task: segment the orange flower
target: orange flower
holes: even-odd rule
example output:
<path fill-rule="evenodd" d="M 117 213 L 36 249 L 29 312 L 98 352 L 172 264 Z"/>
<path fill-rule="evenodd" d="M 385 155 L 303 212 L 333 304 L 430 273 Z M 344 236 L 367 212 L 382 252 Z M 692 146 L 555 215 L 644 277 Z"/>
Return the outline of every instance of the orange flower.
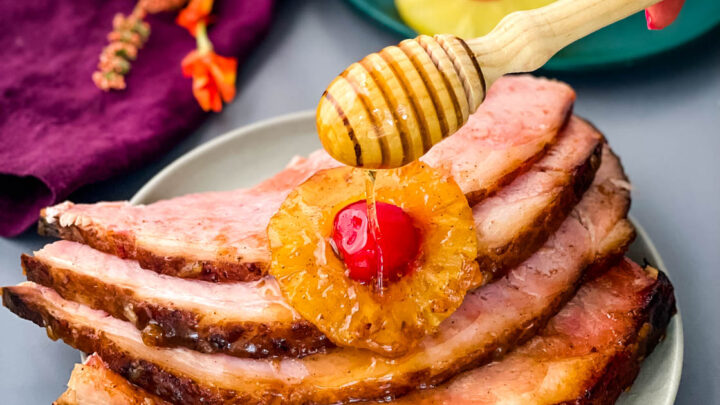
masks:
<path fill-rule="evenodd" d="M 194 36 L 196 35 L 196 27 L 199 22 L 207 23 L 211 11 L 213 6 L 213 0 L 191 0 L 185 8 L 180 11 L 176 20 L 177 24 L 185 28 Z"/>
<path fill-rule="evenodd" d="M 219 56 L 211 50 L 203 52 L 196 50 L 189 53 L 183 60 L 181 65 L 184 76 L 193 78 L 193 94 L 204 111 L 212 110 L 218 113 L 222 108 L 222 102 L 230 102 L 234 97 L 236 91 L 235 87 L 237 64 L 237 59 Z"/>

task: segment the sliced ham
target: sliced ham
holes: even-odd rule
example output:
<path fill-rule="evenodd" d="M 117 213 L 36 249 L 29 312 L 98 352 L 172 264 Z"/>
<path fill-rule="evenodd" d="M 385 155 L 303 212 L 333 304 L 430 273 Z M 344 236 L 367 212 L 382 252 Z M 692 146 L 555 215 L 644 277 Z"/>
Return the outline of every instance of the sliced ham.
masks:
<path fill-rule="evenodd" d="M 36 252 L 34 258 L 23 254 L 22 263 L 28 280 L 53 288 L 66 299 L 76 301 L 107 312 L 117 318 L 132 322 L 142 333 L 145 344 L 168 346 L 183 346 L 206 353 L 223 352 L 241 357 L 302 356 L 318 352 L 331 345 L 325 336 L 311 324 L 303 319 L 284 299 L 275 280 L 271 278 L 241 283 L 215 283 L 198 280 L 189 280 L 160 274 L 140 268 L 136 261 L 126 260 L 96 250 L 86 245 L 68 241 L 57 241 Z"/>
<path fill-rule="evenodd" d="M 169 401 L 182 404 L 201 403 L 264 403 L 281 401 L 289 403 L 330 402 L 383 398 L 406 393 L 412 389 L 440 383 L 461 371 L 487 362 L 527 340 L 573 295 L 586 270 L 611 260 L 610 256 L 622 253 L 633 237 L 632 230 L 625 219 L 629 203 L 629 188 L 618 160 L 605 148 L 602 164 L 590 189 L 561 226 L 535 254 L 498 281 L 484 286 L 467 295 L 461 307 L 443 323 L 436 335 L 426 337 L 411 353 L 396 359 L 388 359 L 360 350 L 338 348 L 299 359 L 286 358 L 272 360 L 239 358 L 221 354 L 205 354 L 182 348 L 162 348 L 146 346 L 139 331 L 131 324 L 78 303 L 66 301 L 51 289 L 30 282 L 3 289 L 3 304 L 20 316 L 46 327 L 49 334 L 83 351 L 99 353 L 112 369 L 136 384 Z"/>
<path fill-rule="evenodd" d="M 478 260 L 485 279 L 491 280 L 503 275 L 504 271 L 519 264 L 542 245 L 551 233 L 557 229 L 591 184 L 601 160 L 602 136 L 593 126 L 573 115 L 553 147 L 549 149 L 546 155 L 508 185 L 490 197 L 473 206 L 473 215 L 478 236 Z"/>
<path fill-rule="evenodd" d="M 146 268 L 168 275 L 212 281 L 258 280 L 266 273 L 269 261 L 266 232 L 269 219 L 277 210 L 291 189 L 305 180 L 317 171 L 339 165 L 323 151 L 316 151 L 307 158 L 295 157 L 286 169 L 254 188 L 220 192 L 199 193 L 161 201 L 145 206 L 134 206 L 126 202 L 103 202 L 95 204 L 75 204 L 67 202 L 42 210 L 39 228 L 41 234 L 85 243 L 95 248 L 118 256 L 137 260 Z"/>
<path fill-rule="evenodd" d="M 652 350 L 662 336 L 671 317 L 675 312 L 675 299 L 672 286 L 664 274 L 652 268 L 643 269 L 627 259 L 600 277 L 585 284 L 571 301 L 532 339 L 501 360 L 461 374 L 442 386 L 426 391 L 418 391 L 399 399 L 396 403 L 405 404 L 489 405 L 494 404 L 613 404 L 622 392 L 631 385 L 639 370 L 640 363 Z"/>
<path fill-rule="evenodd" d="M 574 102 L 575 95 L 572 89 L 563 83 L 523 75 L 504 77 L 495 82 L 489 90 L 486 99 L 460 130 L 435 146 L 421 159 L 433 167 L 451 174 L 467 196 L 471 205 L 490 195 L 509 182 L 537 158 L 541 157 L 545 148 L 552 143 L 555 135 L 565 123 Z"/>
<path fill-rule="evenodd" d="M 75 242 L 61 241 L 44 247 L 33 257 L 22 255 L 23 266 L 29 280 L 53 288 L 64 298 L 104 310 L 117 318 L 132 322 L 141 330 L 145 343 L 163 346 L 183 346 L 206 353 L 221 352 L 240 357 L 306 356 L 332 346 L 329 340 L 311 324 L 301 319 L 281 298 L 277 285 L 273 279 L 240 283 L 213 283 L 161 275 L 141 268 L 136 261 L 124 260 Z M 519 264 L 542 245 L 548 236 L 556 230 L 590 184 L 599 164 L 602 147 L 602 136 L 583 120 L 573 117 L 555 144 L 543 158 L 501 191 L 477 204 L 474 210 L 480 248 L 478 260 L 483 264 L 482 280 L 487 281 L 499 277 L 503 271 Z"/>
<path fill-rule="evenodd" d="M 651 268 L 642 269 L 627 259 L 598 278 L 583 285 L 575 296 L 535 337 L 500 360 L 457 376 L 447 383 L 430 390 L 416 391 L 393 402 L 399 404 L 475 405 L 572 403 L 601 405 L 613 404 L 622 391 L 629 387 L 638 372 L 641 361 L 650 353 L 663 334 L 669 321 L 675 310 L 675 300 L 672 286 L 663 273 Z M 107 368 L 97 355 L 92 355 L 84 366 L 76 366 L 68 384 L 73 401 L 57 402 L 61 405 L 102 404 L 156 404 L 157 398 L 129 382 Z M 111 401 L 119 395 L 123 401 Z"/>
<path fill-rule="evenodd" d="M 97 354 L 93 354 L 82 364 L 75 365 L 67 385 L 68 389 L 52 405 L 169 405 L 171 404 L 130 383 L 121 376 L 107 368 L 103 361 Z"/>
<path fill-rule="evenodd" d="M 339 165 L 323 152 L 318 150 L 307 159 L 297 158 L 285 170 L 254 188 L 231 191 L 188 195 L 143 206 L 133 206 L 126 202 L 101 203 L 89 205 L 67 202 L 42 210 L 39 227 L 40 233 L 85 243 L 97 249 L 125 258 L 138 260 L 143 267 L 165 274 L 214 281 L 242 281 L 259 279 L 266 273 L 270 259 L 264 231 L 270 219 L 290 190 L 318 170 Z M 460 131 L 437 145 L 424 159 L 431 165 L 447 171 L 453 177 L 473 203 L 492 193 L 529 167 L 555 140 L 560 129 L 567 120 L 575 95 L 570 86 L 557 82 L 523 75 L 499 79 L 490 90 L 486 100 Z"/>

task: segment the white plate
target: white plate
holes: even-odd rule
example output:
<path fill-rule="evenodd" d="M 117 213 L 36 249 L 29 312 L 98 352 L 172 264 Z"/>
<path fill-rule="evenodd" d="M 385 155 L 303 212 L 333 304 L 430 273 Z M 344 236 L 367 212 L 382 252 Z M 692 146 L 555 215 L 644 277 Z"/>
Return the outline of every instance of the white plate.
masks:
<path fill-rule="evenodd" d="M 198 147 L 176 160 L 151 179 L 130 201 L 136 204 L 142 204 L 195 192 L 218 190 L 229 190 L 241 187 L 249 187 L 281 170 L 294 155 L 306 155 L 320 147 L 315 128 L 315 111 L 308 111 L 275 118 L 229 132 Z M 638 404 L 671 405 L 674 401 L 681 376 L 683 352 L 683 334 L 680 313 L 670 322 L 666 338 L 643 363 L 640 374 L 631 389 L 622 395 L 618 403 L 623 405 Z M 645 258 L 652 264 L 667 273 L 664 263 L 649 237 L 639 224 L 633 220 L 638 231 L 638 237 L 631 247 L 629 256 L 641 264 Z"/>

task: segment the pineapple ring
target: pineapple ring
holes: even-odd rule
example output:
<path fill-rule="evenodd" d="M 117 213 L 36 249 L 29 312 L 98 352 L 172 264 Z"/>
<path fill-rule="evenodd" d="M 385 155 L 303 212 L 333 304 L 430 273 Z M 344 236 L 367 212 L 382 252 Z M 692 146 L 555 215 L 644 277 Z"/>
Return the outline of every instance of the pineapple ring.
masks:
<path fill-rule="evenodd" d="M 387 283 L 380 295 L 373 285 L 362 284 L 349 278 L 344 263 L 334 252 L 330 244 L 334 218 L 339 211 L 348 205 L 365 198 L 366 176 L 362 169 L 343 167 L 320 171 L 294 190 L 271 219 L 267 229 L 272 257 L 270 273 L 277 279 L 283 293 L 295 310 L 324 333 L 337 345 L 368 349 L 386 356 L 399 356 L 407 352 L 419 339 L 435 331 L 440 323 L 459 307 L 477 275 L 477 241 L 471 209 L 464 195 L 453 179 L 419 161 L 400 168 L 378 171 L 376 181 L 376 200 L 397 205 L 411 216 L 420 234 L 420 252 L 410 272 L 397 281 Z"/>

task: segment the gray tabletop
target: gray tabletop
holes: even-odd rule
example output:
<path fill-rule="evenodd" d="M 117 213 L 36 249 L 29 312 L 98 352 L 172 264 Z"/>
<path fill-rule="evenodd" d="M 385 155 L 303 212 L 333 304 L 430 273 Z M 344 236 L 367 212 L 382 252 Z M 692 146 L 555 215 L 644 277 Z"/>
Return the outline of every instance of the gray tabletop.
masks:
<path fill-rule="evenodd" d="M 634 185 L 632 214 L 645 226 L 663 256 L 675 285 L 685 329 L 685 364 L 677 404 L 720 403 L 720 283 L 717 271 L 720 264 L 720 44 L 720 30 L 716 30 L 689 46 L 635 66 L 591 74 L 553 75 L 571 84 L 578 93 L 575 112 L 590 119 L 602 130 L 621 157 Z M 325 86 L 346 66 L 373 51 L 398 42 L 398 38 L 365 21 L 342 2 L 329 0 L 287 1 L 279 4 L 277 17 L 268 37 L 242 68 L 237 99 L 220 114 L 212 117 L 182 143 L 144 168 L 122 177 L 86 187 L 71 196 L 74 201 L 92 202 L 102 200 L 128 199 L 157 171 L 191 148 L 234 128 L 281 114 L 314 108 Z M 62 392 L 73 364 L 78 361 L 78 352 L 60 343 L 49 341 L 42 329 L 0 309 L 0 389 L 3 404 L 48 404 Z M 19 265 L 19 254 L 39 248 L 48 241 L 29 231 L 17 238 L 0 240 L 0 285 L 14 284 L 23 280 Z"/>

